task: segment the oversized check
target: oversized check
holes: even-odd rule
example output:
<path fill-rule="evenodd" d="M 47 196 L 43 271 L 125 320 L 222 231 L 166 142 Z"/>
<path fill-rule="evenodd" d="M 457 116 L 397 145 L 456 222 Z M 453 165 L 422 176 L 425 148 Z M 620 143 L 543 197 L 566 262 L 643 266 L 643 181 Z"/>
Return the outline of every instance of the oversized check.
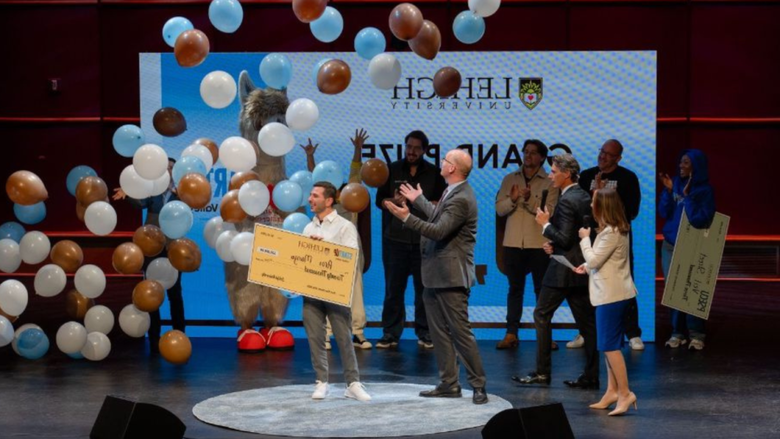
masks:
<path fill-rule="evenodd" d="M 704 319 L 708 319 L 723 253 L 730 217 L 716 213 L 709 229 L 697 229 L 691 226 L 684 212 L 683 213 L 661 304 Z"/>
<path fill-rule="evenodd" d="M 352 295 L 359 249 L 324 241 L 312 239 L 299 234 L 259 224 L 255 224 L 253 250 L 249 268 L 248 281 L 344 306 L 351 307 Z"/>

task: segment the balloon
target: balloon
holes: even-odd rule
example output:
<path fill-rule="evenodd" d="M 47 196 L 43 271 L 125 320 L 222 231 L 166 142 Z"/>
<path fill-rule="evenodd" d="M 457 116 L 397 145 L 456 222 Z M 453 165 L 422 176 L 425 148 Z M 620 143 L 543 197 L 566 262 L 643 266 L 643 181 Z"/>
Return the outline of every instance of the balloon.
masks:
<path fill-rule="evenodd" d="M 174 48 L 176 40 L 182 32 L 194 29 L 193 24 L 186 17 L 177 16 L 169 19 L 163 27 L 162 33 L 164 40 L 168 46 Z"/>
<path fill-rule="evenodd" d="M 165 290 L 159 282 L 152 280 L 143 280 L 137 284 L 133 291 L 132 295 L 133 305 L 139 310 L 143 312 L 152 312 L 157 311 L 163 302 L 165 297 Z"/>
<path fill-rule="evenodd" d="M 183 365 L 188 361 L 192 353 L 192 346 L 188 337 L 182 332 L 178 330 L 172 330 L 164 333 L 159 342 L 159 350 L 162 357 L 167 361 L 176 365 Z"/>
<path fill-rule="evenodd" d="M 313 81 L 315 85 L 317 84 L 317 80 L 320 68 L 327 62 L 331 60 L 331 58 L 323 58 L 316 63 L 312 71 L 312 75 Z"/>
<path fill-rule="evenodd" d="M 43 262 L 47 257 L 51 249 L 51 245 L 48 237 L 44 234 L 38 231 L 33 231 L 27 233 L 22 239 L 19 245 L 22 260 L 27 264 L 34 265 Z"/>
<path fill-rule="evenodd" d="M 271 122 L 264 125 L 259 132 L 258 137 L 258 146 L 267 154 L 274 157 L 282 156 L 288 153 L 295 145 L 295 140 L 293 135 L 289 128 L 285 125 L 277 122 Z"/>
<path fill-rule="evenodd" d="M 193 224 L 193 216 L 191 208 L 182 201 L 170 201 L 164 205 L 159 214 L 159 222 L 161 230 L 168 238 L 177 239 L 186 235 L 190 230 Z"/>
<path fill-rule="evenodd" d="M 208 55 L 210 50 L 210 45 L 208 37 L 201 31 L 197 29 L 193 29 L 182 32 L 176 40 L 174 47 L 174 55 L 179 65 L 183 67 L 194 67 L 200 65 Z"/>
<path fill-rule="evenodd" d="M 501 0 L 468 0 L 468 8 L 472 11 L 477 15 L 481 17 L 488 17 L 493 15 L 497 11 L 500 6 Z"/>
<path fill-rule="evenodd" d="M 289 231 L 297 233 L 302 233 L 306 225 L 312 221 L 304 214 L 299 212 L 295 212 L 285 217 L 283 224 L 283 229 Z"/>
<path fill-rule="evenodd" d="M 438 96 L 444 98 L 449 97 L 457 93 L 460 88 L 462 80 L 461 74 L 457 69 L 447 66 L 449 67 L 444 67 L 438 70 L 434 76 L 434 90 Z"/>
<path fill-rule="evenodd" d="M 82 265 L 84 256 L 83 252 L 79 245 L 73 241 L 69 240 L 58 241 L 51 249 L 50 256 L 53 263 L 61 267 L 66 272 L 74 272 Z"/>
<path fill-rule="evenodd" d="M 181 272 L 192 272 L 196 271 L 200 268 L 202 257 L 201 252 L 197 244 L 192 240 L 185 238 L 181 238 L 172 241 L 168 246 L 168 258 L 172 266 Z"/>
<path fill-rule="evenodd" d="M 224 222 L 221 217 L 217 216 L 209 220 L 204 227 L 204 238 L 207 244 L 211 248 L 215 248 L 216 244 L 217 237 L 224 231 L 229 230 L 235 230 L 235 226 L 231 223 Z"/>
<path fill-rule="evenodd" d="M 254 234 L 249 232 L 240 232 L 230 241 L 230 251 L 234 259 L 238 264 L 246 266 L 251 262 L 253 248 Z"/>
<path fill-rule="evenodd" d="M 315 38 L 322 42 L 329 43 L 335 41 L 342 33 L 344 25 L 344 21 L 342 15 L 335 8 L 328 6 L 320 17 L 310 23 L 310 29 Z"/>
<path fill-rule="evenodd" d="M 18 342 L 20 337 L 22 333 L 28 329 L 34 328 L 39 330 L 43 330 L 38 325 L 30 323 L 23 325 L 16 329 L 14 335 L 14 339 L 12 343 L 12 348 L 16 354 L 21 355 L 18 349 Z"/>
<path fill-rule="evenodd" d="M 53 297 L 60 293 L 64 290 L 66 283 L 66 276 L 64 270 L 59 266 L 52 264 L 47 264 L 40 268 L 36 274 L 34 280 L 34 288 L 37 294 L 43 297 Z"/>
<path fill-rule="evenodd" d="M 204 175 L 196 173 L 188 173 L 182 177 L 178 185 L 178 197 L 191 208 L 196 209 L 200 209 L 205 207 L 211 202 L 212 196 L 212 191 L 208 180 Z"/>
<path fill-rule="evenodd" d="M 384 36 L 380 30 L 374 27 L 366 27 L 357 34 L 354 41 L 355 50 L 359 56 L 367 60 L 371 60 L 377 55 L 385 51 L 386 47 L 386 41 Z"/>
<path fill-rule="evenodd" d="M 212 165 L 216 163 L 219 157 L 219 149 L 217 145 L 214 141 L 207 138 L 199 138 L 192 143 L 202 145 L 208 148 L 212 156 Z"/>
<path fill-rule="evenodd" d="M 239 193 L 239 190 L 231 190 L 224 195 L 220 203 L 220 215 L 225 222 L 232 223 L 237 223 L 242 221 L 247 218 L 247 213 L 242 208 L 238 197 Z"/>
<path fill-rule="evenodd" d="M 89 176 L 80 180 L 76 187 L 76 191 L 75 195 L 78 202 L 83 206 L 88 207 L 92 202 L 104 200 L 108 195 L 108 189 L 104 181 L 100 178 L 96 176 Z"/>
<path fill-rule="evenodd" d="M 165 107 L 156 111 L 153 117 L 153 125 L 155 130 L 160 134 L 167 137 L 175 137 L 183 133 L 187 128 L 186 120 L 181 112 L 175 108 Z"/>
<path fill-rule="evenodd" d="M 119 245 L 114 251 L 112 257 L 112 263 L 113 267 L 118 273 L 125 274 L 134 274 L 141 271 L 144 261 L 144 256 L 143 252 L 139 246 L 131 242 L 127 242 Z"/>
<path fill-rule="evenodd" d="M 387 53 L 383 53 L 375 56 L 369 64 L 368 73 L 372 83 L 377 88 L 385 90 L 393 88 L 399 81 L 402 71 L 400 63 L 394 55 Z"/>
<path fill-rule="evenodd" d="M 143 178 L 137 173 L 133 165 L 128 165 L 122 171 L 119 178 L 120 186 L 127 196 L 140 200 L 150 197 L 154 189 L 154 182 Z"/>
<path fill-rule="evenodd" d="M 366 161 L 361 168 L 361 179 L 367 186 L 377 188 L 385 184 L 389 176 L 389 169 L 386 163 L 380 159 L 373 158 Z"/>
<path fill-rule="evenodd" d="M 152 187 L 151 191 L 150 196 L 156 196 L 161 195 L 166 192 L 169 188 L 171 180 L 171 176 L 169 172 L 165 172 L 161 177 L 157 179 L 152 181 Z"/>
<path fill-rule="evenodd" d="M 109 338 L 105 334 L 98 332 L 92 332 L 87 335 L 87 340 L 80 352 L 87 360 L 94 361 L 101 361 L 107 357 L 111 350 L 111 343 Z"/>
<path fill-rule="evenodd" d="M 230 180 L 229 186 L 229 190 L 233 190 L 240 189 L 243 184 L 249 181 L 255 180 L 260 182 L 260 175 L 253 171 L 245 171 L 243 172 L 239 172 L 233 175 Z"/>
<path fill-rule="evenodd" d="M 0 271 L 7 273 L 14 273 L 20 267 L 22 260 L 20 246 L 13 240 L 5 238 L 5 239 L 0 240 Z"/>
<path fill-rule="evenodd" d="M 14 213 L 19 221 L 25 224 L 32 225 L 39 223 L 46 217 L 46 208 L 44 203 L 42 201 L 35 204 L 27 206 L 15 203 L 14 206 Z"/>
<path fill-rule="evenodd" d="M 257 216 L 263 213 L 268 207 L 270 200 L 270 194 L 266 185 L 259 181 L 252 180 L 245 183 L 238 191 L 238 199 L 242 210 L 250 216 Z"/>
<path fill-rule="evenodd" d="M 167 290 L 173 287 L 177 280 L 179 275 L 178 271 L 171 264 L 168 258 L 155 258 L 146 269 L 145 278 L 149 280 L 154 280 L 158 282 Z"/>
<path fill-rule="evenodd" d="M 303 195 L 303 191 L 299 184 L 288 180 L 282 180 L 273 188 L 273 200 L 276 207 L 280 210 L 287 212 L 293 212 L 301 206 Z"/>
<path fill-rule="evenodd" d="M 300 21 L 304 23 L 311 23 L 320 17 L 326 9 L 327 5 L 327 0 L 293 0 L 292 2 L 293 12 Z"/>
<path fill-rule="evenodd" d="M 291 181 L 297 183 L 301 186 L 302 192 L 302 199 L 301 206 L 305 206 L 307 203 L 307 197 L 310 192 L 314 182 L 313 181 L 312 173 L 308 171 L 301 170 L 294 173 L 289 179 Z"/>
<path fill-rule="evenodd" d="M 11 321 L 7 318 L 3 316 L 0 316 L 0 347 L 3 347 L 13 342 L 14 337 L 14 329 Z"/>
<path fill-rule="evenodd" d="M 437 55 L 440 49 L 441 43 L 441 35 L 437 26 L 432 22 L 428 20 L 424 20 L 423 27 L 414 39 L 409 40 L 409 47 L 418 55 L 429 60 L 433 60 Z"/>
<path fill-rule="evenodd" d="M 73 289 L 66 294 L 65 309 L 68 316 L 73 319 L 83 319 L 90 308 L 91 309 L 94 305 L 94 300 L 81 295 L 77 290 Z"/>
<path fill-rule="evenodd" d="M 348 87 L 351 80 L 351 70 L 347 63 L 341 60 L 335 59 L 331 59 L 323 64 L 319 70 L 317 78 L 317 86 L 320 92 L 331 95 L 341 93 Z"/>
<path fill-rule="evenodd" d="M 112 142 L 117 153 L 124 157 L 133 157 L 135 151 L 145 143 L 145 137 L 142 131 L 138 126 L 130 124 L 122 126 L 115 131 Z"/>
<path fill-rule="evenodd" d="M 392 11 L 389 17 L 389 24 L 391 31 L 395 37 L 403 41 L 411 40 L 419 33 L 423 25 L 423 16 L 421 11 L 415 5 L 408 3 L 403 3 L 396 6 Z"/>
<path fill-rule="evenodd" d="M 370 197 L 367 189 L 361 183 L 348 183 L 341 191 L 339 201 L 346 210 L 354 213 L 358 213 L 364 210 L 370 204 Z"/>
<path fill-rule="evenodd" d="M 276 53 L 272 53 L 265 56 L 261 62 L 259 69 L 261 78 L 268 87 L 281 90 L 286 88 L 292 77 L 292 65 L 289 59 L 286 55 Z"/>
<path fill-rule="evenodd" d="M 26 308 L 28 303 L 28 292 L 24 284 L 14 279 L 10 279 L 0 283 L 0 308 L 9 315 L 14 316 L 18 316 L 22 314 Z"/>
<path fill-rule="evenodd" d="M 243 10 L 239 0 L 212 0 L 208 11 L 209 19 L 214 27 L 220 31 L 226 33 L 234 33 L 241 25 L 243 18 Z"/>
<path fill-rule="evenodd" d="M 104 272 L 98 267 L 92 264 L 88 264 L 79 268 L 75 274 L 74 279 L 74 283 L 77 291 L 87 298 L 94 299 L 98 297 L 104 292 L 106 285 L 106 278 Z"/>
<path fill-rule="evenodd" d="M 10 175 L 6 183 L 6 190 L 8 197 L 15 203 L 24 206 L 30 206 L 43 201 L 48 198 L 48 193 L 41 179 L 35 174 L 29 171 L 17 171 Z"/>
<path fill-rule="evenodd" d="M 115 320 L 114 316 L 111 310 L 105 306 L 101 305 L 97 305 L 90 308 L 86 313 L 84 320 L 87 333 L 97 332 L 108 335 L 114 326 Z"/>
<path fill-rule="evenodd" d="M 87 208 L 84 215 L 85 222 L 88 229 L 94 234 L 100 236 L 104 236 L 110 234 L 115 229 L 117 221 L 117 216 L 113 207 L 105 201 L 99 201 L 91 204 Z"/>
<path fill-rule="evenodd" d="M 204 164 L 206 169 L 206 174 L 210 171 L 212 167 L 214 162 L 213 157 L 209 148 L 203 145 L 194 143 L 189 146 L 182 151 L 181 157 L 196 157 L 201 160 Z"/>
<path fill-rule="evenodd" d="M 485 32 L 485 19 L 470 11 L 463 11 L 457 15 L 453 22 L 453 33 L 459 41 L 465 44 L 471 44 L 475 43 L 481 39 Z"/>
<path fill-rule="evenodd" d="M 17 343 L 17 350 L 22 357 L 32 360 L 36 360 L 44 356 L 48 350 L 50 345 L 48 338 L 41 329 L 34 328 L 30 328 L 20 333 Z"/>
<path fill-rule="evenodd" d="M 146 312 L 140 311 L 131 304 L 124 307 L 120 313 L 119 318 L 119 324 L 122 331 L 129 336 L 137 338 L 143 337 L 149 329 L 151 322 L 149 314 Z"/>
<path fill-rule="evenodd" d="M 24 227 L 20 224 L 16 222 L 6 222 L 0 226 L 0 239 L 10 239 L 18 243 L 24 235 L 25 231 Z"/>
<path fill-rule="evenodd" d="M 145 257 L 151 257 L 156 256 L 162 252 L 166 243 L 165 236 L 160 228 L 154 225 L 147 224 L 138 228 L 134 233 L 133 238 L 133 243 L 139 247 Z"/>
<path fill-rule="evenodd" d="M 314 183 L 322 181 L 326 181 L 332 183 L 336 188 L 340 188 L 343 182 L 343 174 L 339 165 L 335 161 L 327 160 L 317 164 L 312 174 L 312 179 Z"/>
<path fill-rule="evenodd" d="M 192 156 L 186 156 L 177 161 L 173 167 L 172 172 L 174 183 L 179 186 L 180 181 L 185 174 L 194 173 L 199 174 L 205 177 L 207 173 L 206 165 L 204 163 L 200 158 Z"/>
<path fill-rule="evenodd" d="M 168 157 L 164 149 L 157 145 L 151 144 L 146 144 L 139 148 L 133 156 L 133 166 L 140 177 L 149 180 L 155 180 L 161 177 L 168 169 Z"/>
<path fill-rule="evenodd" d="M 234 230 L 226 230 L 221 233 L 217 238 L 215 244 L 218 256 L 222 261 L 227 262 L 233 262 L 236 260 L 230 250 L 230 246 L 232 241 L 237 234 L 238 236 L 238 232 Z"/>
<path fill-rule="evenodd" d="M 235 99 L 237 91 L 237 86 L 236 82 L 231 75 L 223 71 L 214 71 L 205 76 L 201 82 L 200 87 L 200 94 L 205 103 L 211 108 L 220 109 L 228 107 Z"/>
<path fill-rule="evenodd" d="M 301 98 L 293 101 L 288 107 L 285 118 L 289 129 L 301 131 L 305 131 L 312 128 L 319 118 L 319 111 L 317 106 L 311 99 Z"/>
<path fill-rule="evenodd" d="M 77 166 L 71 169 L 66 178 L 66 185 L 68 192 L 72 195 L 76 196 L 76 191 L 78 183 L 85 177 L 97 177 L 96 171 L 92 168 L 88 166 L 80 165 L 82 166 Z"/>
<path fill-rule="evenodd" d="M 232 136 L 223 141 L 219 149 L 219 157 L 225 167 L 229 170 L 237 172 L 243 172 L 251 170 L 256 164 L 257 158 L 254 148 L 250 142 L 242 137 Z"/>

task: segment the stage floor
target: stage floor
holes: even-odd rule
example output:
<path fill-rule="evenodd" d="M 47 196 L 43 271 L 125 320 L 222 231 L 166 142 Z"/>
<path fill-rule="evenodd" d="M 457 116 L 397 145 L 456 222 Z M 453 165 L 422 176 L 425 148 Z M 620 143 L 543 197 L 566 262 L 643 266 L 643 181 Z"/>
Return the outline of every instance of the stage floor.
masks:
<path fill-rule="evenodd" d="M 576 377 L 583 366 L 583 351 L 562 349 L 553 353 L 553 384 L 549 387 L 519 387 L 510 380 L 511 375 L 526 373 L 534 369 L 535 342 L 523 342 L 517 351 L 496 351 L 494 341 L 479 341 L 488 380 L 487 389 L 519 407 L 562 401 L 576 438 L 766 438 L 780 436 L 780 351 L 775 347 L 722 346 L 712 343 L 704 351 L 672 350 L 649 344 L 644 352 L 625 351 L 632 390 L 637 394 L 639 410 L 623 417 L 608 418 L 605 411 L 589 410 L 588 403 L 597 401 L 606 384 L 605 371 L 602 366 L 602 389 L 598 391 L 570 390 L 561 381 Z M 237 432 L 201 423 L 192 414 L 193 405 L 213 396 L 261 387 L 314 383 L 307 342 L 298 339 L 295 351 L 240 355 L 235 350 L 235 342 L 229 339 L 209 339 L 195 338 L 193 357 L 186 366 L 172 366 L 157 356 L 150 356 L 146 345 L 139 342 L 115 345 L 109 358 L 99 363 L 71 360 L 54 349 L 41 360 L 29 361 L 16 356 L 9 347 L 0 349 L 0 437 L 84 438 L 88 436 L 106 394 L 120 395 L 138 401 L 161 405 L 176 414 L 187 425 L 186 438 L 255 438 L 272 437 Z M 419 349 L 415 341 L 402 341 L 399 350 L 357 351 L 362 381 L 367 382 L 436 384 L 436 368 L 433 352 Z M 480 438 L 480 428 L 434 435 L 427 438 Z M 340 371 L 338 359 L 331 354 L 331 370 Z M 331 382 L 344 382 L 340 373 L 331 374 Z"/>

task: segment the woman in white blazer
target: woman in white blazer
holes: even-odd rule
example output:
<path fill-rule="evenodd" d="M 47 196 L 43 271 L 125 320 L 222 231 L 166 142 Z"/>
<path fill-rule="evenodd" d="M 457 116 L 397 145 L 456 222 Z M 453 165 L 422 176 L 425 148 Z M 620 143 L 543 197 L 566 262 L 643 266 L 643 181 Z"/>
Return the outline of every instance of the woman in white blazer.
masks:
<path fill-rule="evenodd" d="M 618 194 L 614 189 L 600 189 L 593 195 L 592 210 L 599 227 L 599 232 L 591 246 L 590 228 L 579 229 L 580 245 L 586 262 L 573 270 L 578 273 L 590 275 L 589 286 L 590 301 L 596 309 L 597 340 L 598 350 L 605 352 L 608 375 L 608 388 L 600 401 L 589 406 L 595 409 L 606 409 L 616 402 L 616 408 L 608 414 L 611 416 L 624 414 L 632 404 L 636 410 L 636 396 L 629 388 L 625 363 L 621 350 L 625 332 L 623 318 L 630 299 L 636 297 L 636 289 L 631 275 L 629 261 L 629 223 L 625 216 L 625 210 Z"/>

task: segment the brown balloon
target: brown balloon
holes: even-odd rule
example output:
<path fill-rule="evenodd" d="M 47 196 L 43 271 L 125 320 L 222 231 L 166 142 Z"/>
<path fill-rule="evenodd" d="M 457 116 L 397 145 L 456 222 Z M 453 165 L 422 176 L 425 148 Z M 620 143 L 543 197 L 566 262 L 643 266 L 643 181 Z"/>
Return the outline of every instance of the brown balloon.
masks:
<path fill-rule="evenodd" d="M 180 238 L 169 242 L 168 247 L 167 255 L 172 266 L 181 272 L 192 272 L 196 271 L 200 268 L 202 257 L 201 252 L 197 244 L 193 241 L 187 238 Z"/>
<path fill-rule="evenodd" d="M 180 200 L 187 204 L 190 207 L 194 209 L 200 209 L 206 206 L 211 202 L 212 196 L 212 192 L 210 184 L 207 178 L 201 174 L 197 173 L 188 173 L 181 178 L 177 187 L 177 194 Z"/>
<path fill-rule="evenodd" d="M 13 323 L 20 317 L 18 316 L 13 316 L 6 313 L 0 308 L 0 316 L 2 316 L 6 318 L 12 323 Z"/>
<path fill-rule="evenodd" d="M 376 188 L 385 184 L 389 176 L 389 169 L 386 163 L 380 159 L 373 158 L 366 161 L 361 168 L 361 177 L 363 182 L 370 187 Z"/>
<path fill-rule="evenodd" d="M 144 260 L 144 256 L 143 252 L 139 246 L 131 242 L 127 242 L 119 245 L 114 251 L 112 257 L 112 263 L 114 268 L 118 273 L 125 274 L 132 274 L 139 273 L 143 266 Z"/>
<path fill-rule="evenodd" d="M 433 60 L 439 52 L 441 45 L 441 35 L 437 26 L 432 22 L 428 20 L 424 20 L 422 28 L 414 39 L 409 40 L 409 47 L 418 55 L 429 60 Z"/>
<path fill-rule="evenodd" d="M 310 23 L 319 18 L 324 12 L 327 6 L 327 0 L 293 0 L 292 3 L 293 12 L 299 20 L 304 23 Z"/>
<path fill-rule="evenodd" d="M 259 174 L 253 171 L 247 171 L 243 172 L 239 172 L 233 175 L 230 180 L 229 186 L 229 190 L 238 190 L 245 183 L 252 180 L 261 181 Z"/>
<path fill-rule="evenodd" d="M 361 183 L 348 183 L 341 191 L 339 201 L 346 210 L 354 213 L 358 213 L 366 209 L 370 202 L 370 197 L 367 189 Z"/>
<path fill-rule="evenodd" d="M 351 79 L 351 71 L 349 65 L 344 61 L 337 59 L 333 59 L 324 63 L 320 68 L 317 75 L 317 87 L 321 93 L 333 95 L 343 92 L 349 86 Z"/>
<path fill-rule="evenodd" d="M 96 201 L 102 201 L 108 197 L 108 189 L 106 184 L 100 177 L 92 176 L 88 176 L 83 178 L 78 182 L 75 195 L 78 202 L 83 206 L 87 207 L 92 203 Z"/>
<path fill-rule="evenodd" d="M 208 55 L 210 50 L 210 45 L 208 37 L 201 31 L 197 29 L 193 29 L 182 32 L 177 38 L 174 47 L 174 55 L 179 65 L 183 67 L 194 67 L 200 65 Z"/>
<path fill-rule="evenodd" d="M 133 305 L 139 310 L 145 312 L 152 312 L 157 311 L 163 302 L 165 297 L 165 289 L 159 282 L 147 279 L 142 281 L 137 284 L 133 291 L 132 296 Z"/>
<path fill-rule="evenodd" d="M 87 312 L 94 304 L 94 300 L 84 296 L 75 289 L 71 289 L 66 296 L 66 303 L 65 307 L 66 313 L 71 319 L 78 320 L 83 319 Z"/>
<path fill-rule="evenodd" d="M 159 342 L 159 350 L 162 357 L 167 361 L 176 365 L 181 365 L 186 363 L 192 355 L 192 346 L 188 337 L 182 332 L 178 330 L 172 330 L 165 333 L 161 338 Z"/>
<path fill-rule="evenodd" d="M 138 228 L 134 233 L 133 238 L 133 243 L 137 245 L 141 250 L 144 256 L 148 257 L 152 257 L 156 256 L 162 252 L 165 246 L 166 240 L 165 236 L 159 227 L 149 224 L 147 224 Z"/>
<path fill-rule="evenodd" d="M 462 78 L 460 73 L 457 69 L 447 66 L 449 67 L 444 67 L 438 70 L 434 76 L 433 84 L 435 93 L 439 96 L 443 98 L 449 97 L 457 93 L 461 86 Z"/>
<path fill-rule="evenodd" d="M 160 134 L 167 137 L 175 137 L 186 131 L 187 127 L 186 120 L 180 111 L 174 108 L 165 107 L 158 110 L 153 117 L 153 125 L 155 130 Z"/>
<path fill-rule="evenodd" d="M 84 257 L 83 252 L 79 245 L 73 241 L 69 240 L 64 240 L 56 243 L 52 248 L 50 253 L 50 257 L 53 263 L 61 267 L 66 272 L 74 272 L 82 265 Z"/>
<path fill-rule="evenodd" d="M 86 209 L 86 207 L 77 202 L 76 205 L 76 215 L 79 221 L 84 222 L 84 217 Z"/>
<path fill-rule="evenodd" d="M 389 24 L 391 31 L 395 37 L 403 41 L 407 41 L 412 39 L 417 36 L 423 26 L 423 14 L 416 6 L 410 3 L 403 3 L 396 6 L 392 11 L 389 17 Z"/>
<path fill-rule="evenodd" d="M 239 203 L 238 196 L 238 190 L 231 190 L 223 196 L 220 205 L 220 212 L 221 216 L 225 222 L 236 223 L 240 222 L 247 218 L 248 215 L 244 212 Z"/>
<path fill-rule="evenodd" d="M 17 171 L 10 175 L 6 183 L 6 192 L 10 199 L 15 203 L 26 206 L 32 205 L 45 200 L 48 198 L 48 193 L 41 179 L 35 174 L 29 171 L 24 170 Z"/>
<path fill-rule="evenodd" d="M 218 161 L 219 155 L 219 149 L 217 145 L 213 140 L 206 138 L 199 138 L 194 141 L 195 144 L 199 144 L 207 147 L 211 153 L 213 161 L 212 165 Z"/>

